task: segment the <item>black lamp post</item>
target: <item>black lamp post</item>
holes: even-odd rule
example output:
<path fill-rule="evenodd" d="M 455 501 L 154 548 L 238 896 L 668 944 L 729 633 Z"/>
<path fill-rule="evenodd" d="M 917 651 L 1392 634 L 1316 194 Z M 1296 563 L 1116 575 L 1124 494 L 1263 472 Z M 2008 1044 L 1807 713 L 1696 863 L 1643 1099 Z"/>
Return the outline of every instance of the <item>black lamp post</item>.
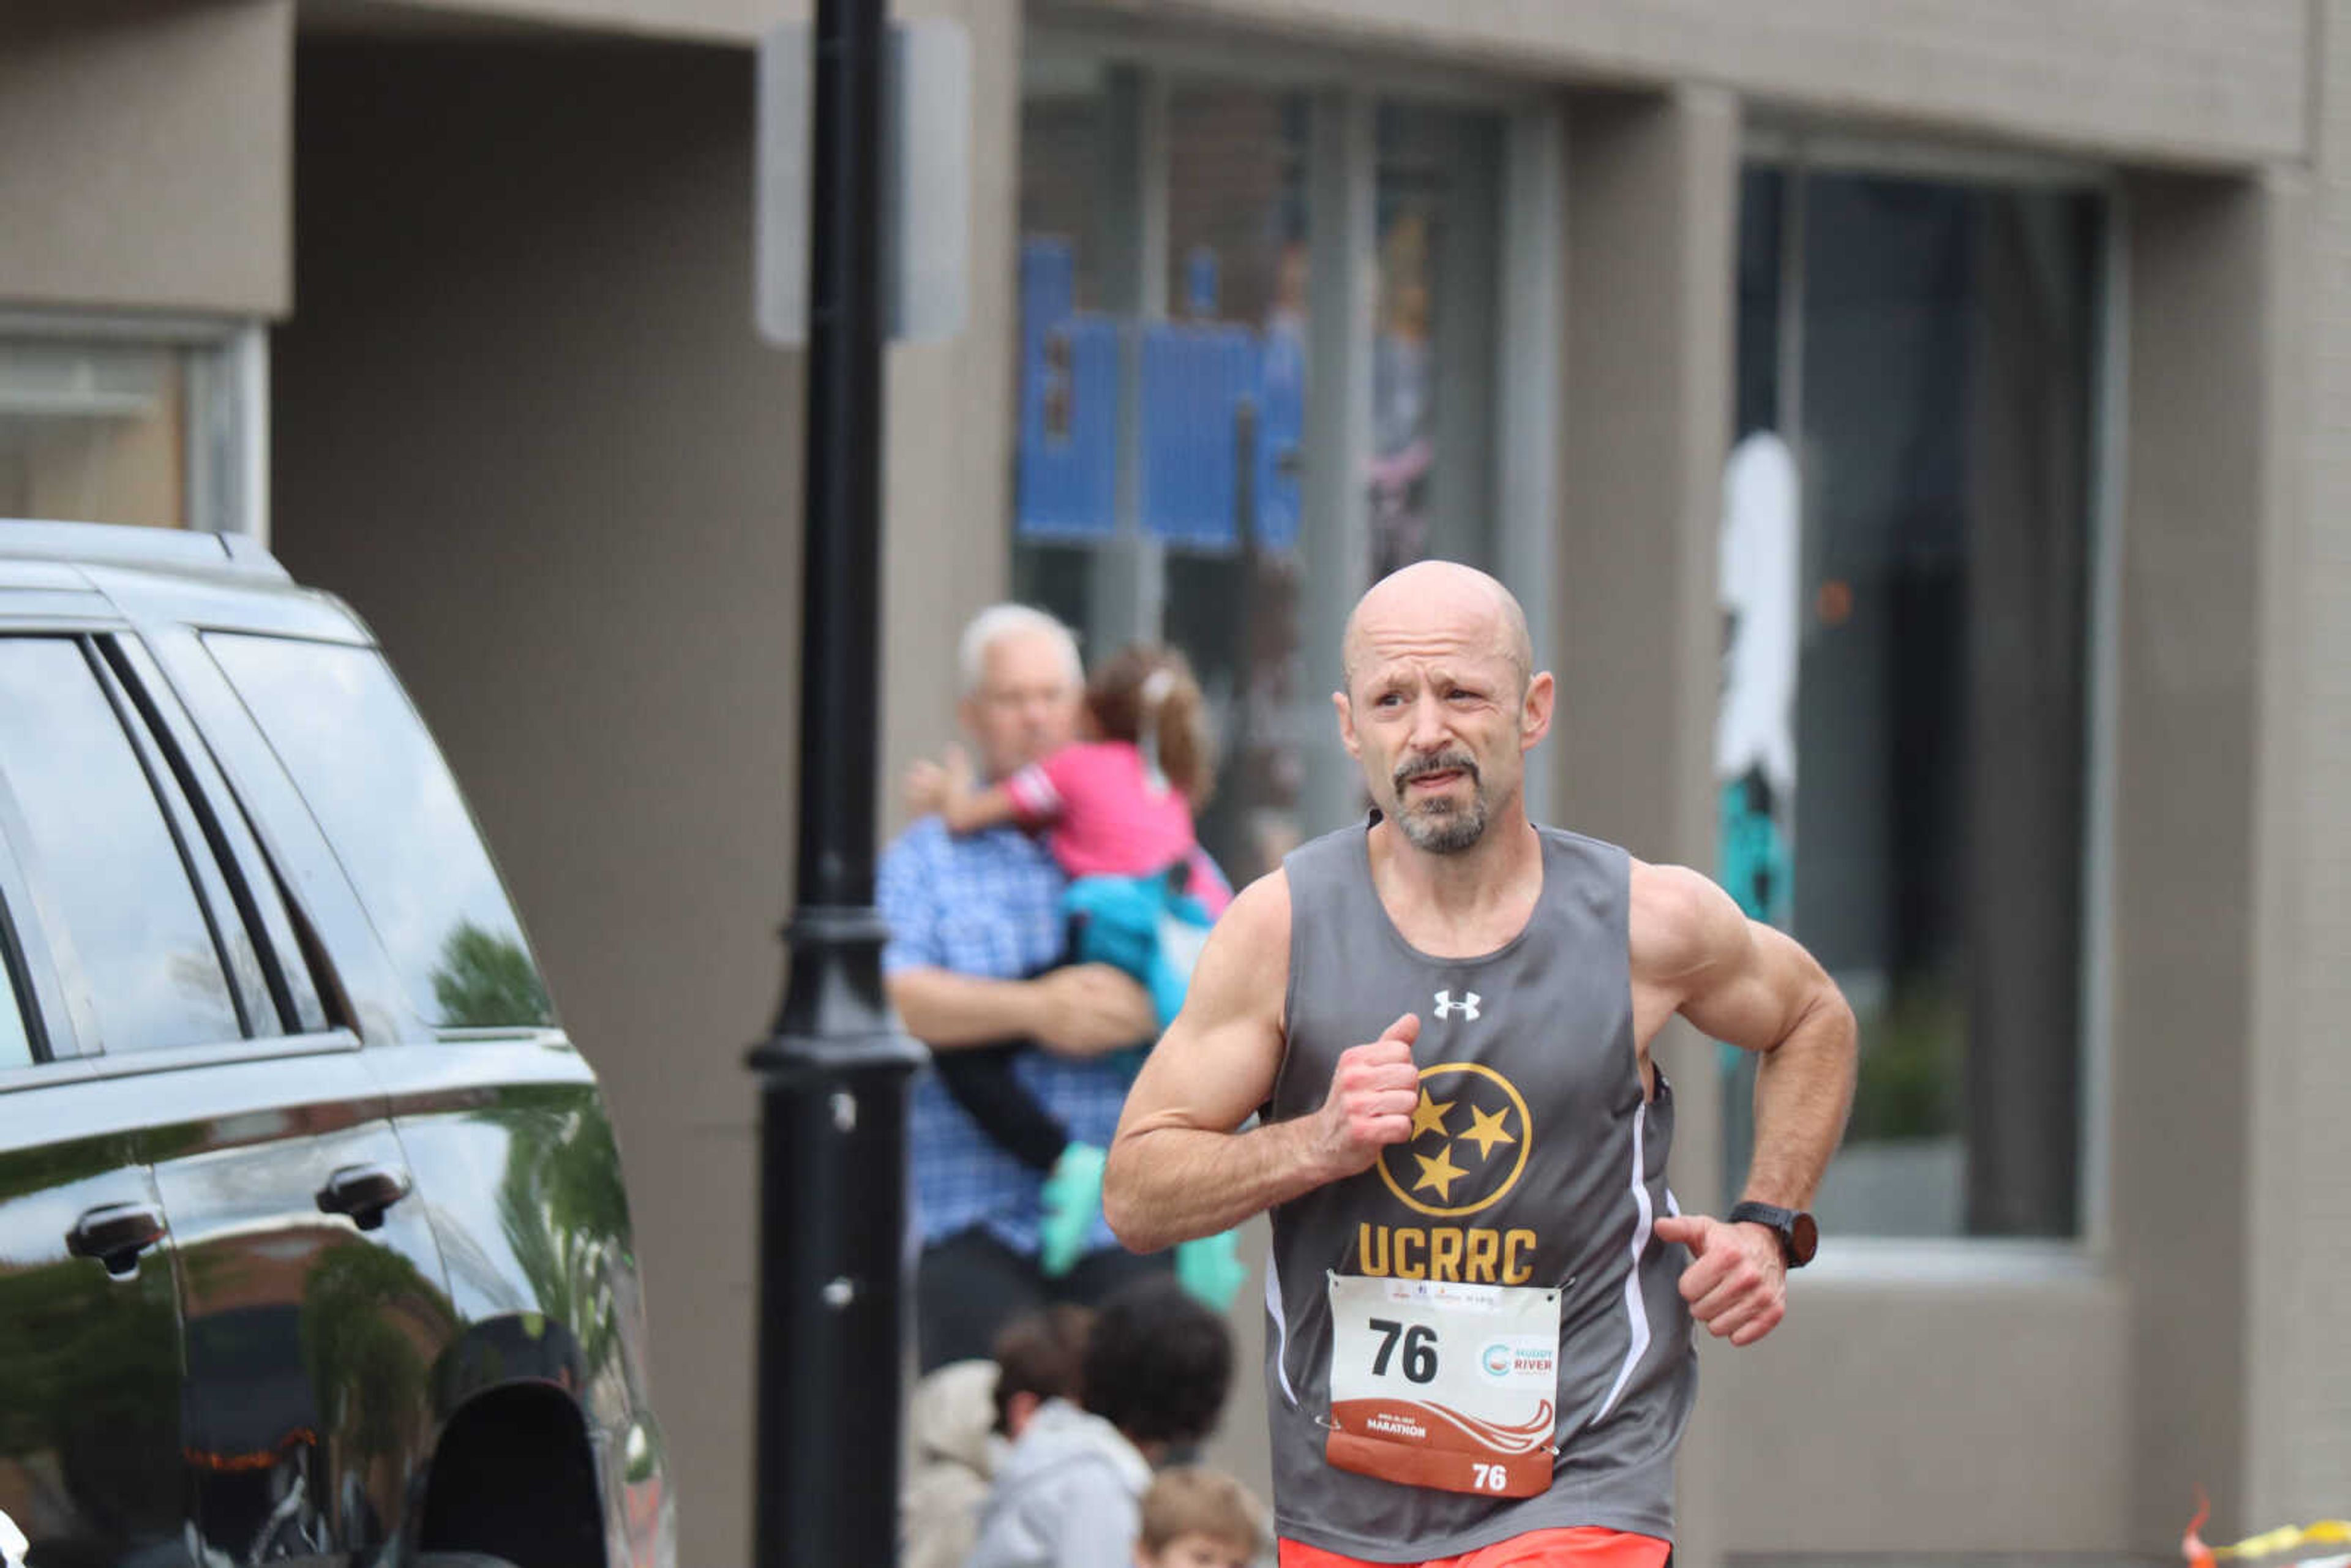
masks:
<path fill-rule="evenodd" d="M 835 1568 L 894 1560 L 901 1368 L 907 1077 L 924 1053 L 900 1032 L 883 989 L 879 959 L 885 931 L 873 905 L 883 350 L 881 191 L 885 0 L 818 0 L 815 5 L 799 785 L 796 909 L 788 929 L 789 982 L 771 1037 L 749 1054 L 762 1093 L 757 1520 L 757 1568 Z"/>

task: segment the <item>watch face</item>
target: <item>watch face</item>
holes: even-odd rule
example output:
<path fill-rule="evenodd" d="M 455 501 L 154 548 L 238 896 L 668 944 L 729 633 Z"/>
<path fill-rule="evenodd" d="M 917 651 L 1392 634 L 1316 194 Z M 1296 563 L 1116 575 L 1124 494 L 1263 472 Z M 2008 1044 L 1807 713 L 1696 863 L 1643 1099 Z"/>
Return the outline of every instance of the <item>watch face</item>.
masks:
<path fill-rule="evenodd" d="M 1799 1212 L 1793 1215 L 1786 1235 L 1792 1265 L 1800 1266 L 1808 1263 L 1813 1259 L 1817 1249 L 1818 1234 L 1816 1222 L 1809 1212 Z"/>

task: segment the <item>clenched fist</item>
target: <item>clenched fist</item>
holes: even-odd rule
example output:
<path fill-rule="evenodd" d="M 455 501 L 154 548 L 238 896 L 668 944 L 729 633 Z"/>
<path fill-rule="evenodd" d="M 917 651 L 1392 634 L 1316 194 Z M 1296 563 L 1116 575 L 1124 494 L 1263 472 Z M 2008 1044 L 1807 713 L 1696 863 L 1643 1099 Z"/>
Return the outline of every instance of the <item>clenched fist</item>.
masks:
<path fill-rule="evenodd" d="M 1694 1260 L 1680 1278 L 1679 1290 L 1696 1321 L 1714 1335 L 1742 1348 L 1761 1339 L 1783 1319 L 1786 1303 L 1786 1262 L 1778 1238 L 1765 1227 L 1751 1223 L 1729 1224 L 1702 1215 L 1660 1217 L 1652 1229 L 1657 1240 L 1687 1246 Z"/>
<path fill-rule="evenodd" d="M 1347 1049 L 1338 1060 L 1325 1103 L 1319 1115 L 1318 1152 L 1332 1181 L 1369 1169 L 1386 1146 L 1409 1141 L 1420 1080 L 1411 1052 L 1420 1027 L 1417 1015 L 1406 1013 L 1392 1023 L 1377 1040 Z"/>

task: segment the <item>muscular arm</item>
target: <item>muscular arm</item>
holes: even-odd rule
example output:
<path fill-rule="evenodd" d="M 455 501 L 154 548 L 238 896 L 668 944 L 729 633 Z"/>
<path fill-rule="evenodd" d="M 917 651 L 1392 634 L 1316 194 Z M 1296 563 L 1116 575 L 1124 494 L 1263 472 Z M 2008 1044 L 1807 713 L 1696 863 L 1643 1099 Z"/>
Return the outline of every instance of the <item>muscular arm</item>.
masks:
<path fill-rule="evenodd" d="M 1636 864 L 1632 874 L 1631 943 L 1635 1027 L 1645 1061 L 1649 1041 L 1675 1011 L 1717 1040 L 1761 1053 L 1756 1092 L 1756 1147 L 1743 1195 L 1748 1198 L 1787 1208 L 1808 1209 L 1842 1134 L 1853 1098 L 1856 1050 L 1854 1018 L 1836 988 L 1808 953 L 1782 933 L 1747 919 L 1727 893 L 1695 871 Z M 1786 1307 L 1786 1263 L 1778 1236 L 1760 1223 L 1729 1224 L 1692 1212 L 1656 1219 L 1654 1237 L 1688 1248 L 1693 1260 L 1678 1281 L 1694 1320 L 1735 1346 L 1755 1344 L 1782 1322 Z"/>
<path fill-rule="evenodd" d="M 1747 918 L 1728 894 L 1701 874 L 1678 867 L 1637 865 L 1634 873 L 1632 956 L 1644 1049 L 1668 1012 L 1677 1011 L 1709 1037 L 1761 1054 L 1755 1092 L 1755 1150 L 1743 1197 L 1783 1207 L 1808 1208 L 1843 1133 L 1854 1095 L 1857 1031 L 1852 1012 L 1838 989 L 1813 956 L 1785 934 Z"/>
<path fill-rule="evenodd" d="M 1238 1133 L 1234 1132 L 1270 1095 L 1283 1056 L 1282 1006 L 1287 985 L 1290 910 L 1286 878 L 1278 871 L 1244 890 L 1215 928 L 1196 967 L 1183 1010 L 1152 1053 L 1128 1096 L 1104 1174 L 1103 1208 L 1113 1230 L 1130 1249 L 1146 1251 L 1227 1229 L 1255 1213 L 1366 1167 L 1380 1147 L 1407 1135 L 1417 1081 L 1409 1061 L 1413 1025 L 1343 1056 L 1326 1104 L 1317 1113 Z"/>

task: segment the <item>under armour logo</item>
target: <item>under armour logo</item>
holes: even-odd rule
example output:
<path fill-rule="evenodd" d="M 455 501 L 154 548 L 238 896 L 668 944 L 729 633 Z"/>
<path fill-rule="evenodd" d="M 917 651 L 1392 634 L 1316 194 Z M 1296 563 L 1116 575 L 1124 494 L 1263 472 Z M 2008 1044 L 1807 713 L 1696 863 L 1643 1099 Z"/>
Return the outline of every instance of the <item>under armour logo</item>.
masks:
<path fill-rule="evenodd" d="M 1456 1002 L 1448 989 L 1435 994 L 1435 1013 L 1439 1019 L 1448 1019 L 1456 1013 L 1462 1013 L 1470 1022 L 1479 1019 L 1479 994 L 1473 992 L 1467 993 L 1466 1000 Z"/>

